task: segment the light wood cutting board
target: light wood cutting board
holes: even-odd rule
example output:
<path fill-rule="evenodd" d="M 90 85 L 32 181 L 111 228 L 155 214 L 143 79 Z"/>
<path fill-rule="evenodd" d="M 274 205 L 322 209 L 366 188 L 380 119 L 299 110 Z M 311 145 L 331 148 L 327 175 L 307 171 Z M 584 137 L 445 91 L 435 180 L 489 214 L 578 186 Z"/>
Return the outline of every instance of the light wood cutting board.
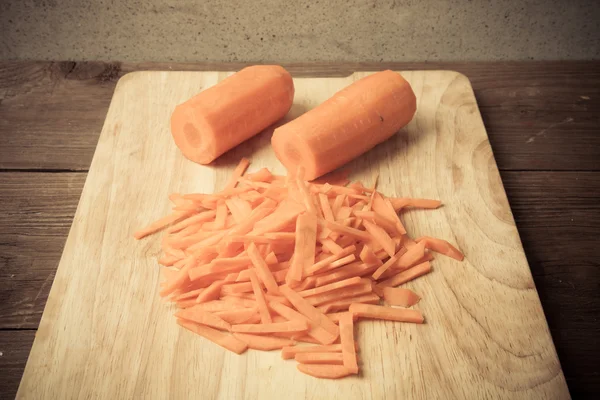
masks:
<path fill-rule="evenodd" d="M 434 262 L 434 272 L 407 285 L 424 298 L 417 306 L 427 318 L 424 325 L 371 321 L 360 322 L 357 334 L 362 362 L 361 375 L 337 381 L 316 380 L 298 372 L 294 361 L 282 361 L 279 352 L 248 352 L 239 357 L 175 325 L 172 306 L 162 303 L 157 294 L 159 276 L 157 264 L 160 234 L 138 242 L 132 239 L 133 231 L 169 212 L 168 193 L 210 192 L 221 189 L 241 156 L 252 159 L 251 171 L 266 166 L 279 173 L 285 172 L 269 146 L 271 132 L 267 131 L 226 154 L 212 166 L 201 166 L 185 160 L 173 143 L 169 130 L 169 119 L 174 106 L 230 74 L 221 72 L 134 72 L 123 77 L 117 85 L 60 264 L 19 390 L 17 398 L 197 399 L 334 399 L 398 399 L 569 398 L 569 394 L 470 83 L 466 77 L 453 71 L 415 71 L 401 73 L 409 80 L 418 98 L 418 112 L 412 122 L 397 135 L 351 163 L 353 177 L 371 185 L 375 172 L 380 174 L 379 189 L 387 195 L 438 198 L 446 205 L 435 211 L 407 211 L 403 216 L 407 229 L 414 237 L 426 234 L 447 239 L 463 250 L 467 258 L 461 263 L 439 255 Z M 296 100 L 288 118 L 293 118 L 325 100 L 335 92 L 369 73 L 357 73 L 345 78 L 295 79 Z"/>

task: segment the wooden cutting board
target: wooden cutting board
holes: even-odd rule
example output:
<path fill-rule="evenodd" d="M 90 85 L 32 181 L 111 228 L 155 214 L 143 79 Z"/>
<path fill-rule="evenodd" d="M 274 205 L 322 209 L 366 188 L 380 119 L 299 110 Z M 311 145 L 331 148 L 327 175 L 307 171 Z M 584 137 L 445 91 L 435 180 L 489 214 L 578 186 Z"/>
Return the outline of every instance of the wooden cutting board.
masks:
<path fill-rule="evenodd" d="M 241 156 L 252 159 L 251 171 L 264 166 L 282 174 L 284 170 L 269 146 L 270 132 L 264 132 L 220 158 L 213 166 L 201 166 L 185 160 L 172 141 L 169 130 L 169 118 L 174 106 L 230 75 L 222 72 L 137 72 L 126 75 L 118 83 L 18 393 L 18 398 L 200 399 L 288 399 L 519 398 L 569 398 L 569 394 L 470 83 L 464 75 L 449 71 L 413 71 L 401 73 L 409 80 L 418 98 L 418 112 L 412 122 L 394 137 L 351 163 L 353 177 L 371 185 L 375 173 L 380 173 L 379 189 L 387 195 L 442 199 L 446 206 L 434 211 L 407 211 L 403 216 L 408 231 L 416 237 L 425 234 L 450 240 L 466 253 L 463 263 L 438 255 L 432 273 L 406 285 L 424 297 L 417 307 L 425 314 L 427 323 L 419 325 L 374 321 L 360 322 L 357 330 L 362 364 L 361 375 L 337 381 L 318 380 L 297 372 L 295 362 L 281 360 L 279 352 L 248 352 L 239 357 L 175 325 L 172 307 L 158 298 L 159 274 L 157 264 L 160 234 L 138 242 L 132 239 L 133 231 L 169 212 L 168 193 L 209 192 L 221 189 Z M 288 118 L 296 117 L 367 73 L 357 73 L 345 78 L 295 79 L 296 97 Z"/>

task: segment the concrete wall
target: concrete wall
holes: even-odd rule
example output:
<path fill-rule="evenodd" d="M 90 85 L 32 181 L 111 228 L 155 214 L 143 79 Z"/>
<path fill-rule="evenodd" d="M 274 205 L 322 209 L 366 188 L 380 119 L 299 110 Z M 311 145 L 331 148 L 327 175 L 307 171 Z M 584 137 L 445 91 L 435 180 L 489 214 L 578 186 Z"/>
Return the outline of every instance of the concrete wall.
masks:
<path fill-rule="evenodd" d="M 254 1 L 214 0 L 210 1 L 192 0 L 0 0 L 0 59 L 162 61 L 268 61 L 291 62 L 326 61 L 383 61 L 593 59 L 600 59 L 600 0 L 382 0 L 334 0 L 328 1 L 260 0 Z"/>

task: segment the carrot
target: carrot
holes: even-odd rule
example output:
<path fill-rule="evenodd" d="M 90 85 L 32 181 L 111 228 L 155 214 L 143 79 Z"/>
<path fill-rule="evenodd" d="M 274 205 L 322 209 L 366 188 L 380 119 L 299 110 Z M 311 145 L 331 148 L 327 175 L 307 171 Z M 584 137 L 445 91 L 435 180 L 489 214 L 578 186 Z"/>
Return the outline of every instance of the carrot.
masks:
<path fill-rule="evenodd" d="M 349 311 L 361 318 L 366 318 L 381 319 L 402 322 L 408 322 L 421 324 L 425 321 L 420 311 L 411 309 L 403 309 L 367 304 L 355 303 L 350 306 Z"/>
<path fill-rule="evenodd" d="M 151 234 L 155 233 L 180 220 L 187 217 L 191 213 L 188 211 L 176 211 L 171 214 L 156 221 L 151 224 L 145 228 L 135 232 L 134 237 L 139 240 Z"/>
<path fill-rule="evenodd" d="M 358 374 L 358 367 L 355 349 L 353 315 L 350 313 L 344 313 L 340 318 L 339 324 L 340 330 L 340 335 L 342 350 L 342 356 L 343 364 L 351 373 Z"/>
<path fill-rule="evenodd" d="M 195 306 L 194 307 L 181 310 L 175 313 L 175 317 L 182 319 L 192 321 L 204 325 L 219 329 L 228 331 L 231 329 L 231 325 L 219 317 L 207 311 L 205 311 Z"/>
<path fill-rule="evenodd" d="M 250 270 L 250 278 L 251 284 L 256 300 L 261 318 L 261 322 L 264 324 L 272 322 L 271 316 L 265 299 L 264 294 L 259 284 L 257 275 L 254 270 Z"/>
<path fill-rule="evenodd" d="M 295 358 L 295 354 L 308 353 L 322 353 L 333 352 L 333 353 L 342 351 L 342 344 L 330 344 L 328 345 L 306 346 L 299 347 L 301 346 L 287 346 L 282 348 L 282 355 L 281 353 L 283 359 L 290 359 Z"/>
<path fill-rule="evenodd" d="M 357 248 L 353 245 L 342 249 L 340 252 L 335 253 L 330 256 L 324 258 L 306 269 L 306 275 L 311 276 L 319 273 L 327 268 L 332 263 L 352 254 Z"/>
<path fill-rule="evenodd" d="M 177 323 L 181 326 L 233 352 L 240 354 L 246 351 L 248 347 L 245 343 L 228 334 L 209 327 L 197 324 L 193 322 L 179 319 L 177 319 Z"/>
<path fill-rule="evenodd" d="M 297 283 L 301 281 L 307 269 L 314 264 L 316 234 L 317 226 L 316 227 L 317 220 L 315 214 L 305 213 L 298 216 L 296 227 L 296 237 L 294 253 L 294 257 L 291 263 L 286 281 L 288 284 L 293 282 Z"/>
<path fill-rule="evenodd" d="M 311 181 L 314 184 L 323 184 L 328 183 L 331 185 L 340 186 L 344 186 L 350 182 L 348 178 L 349 174 L 350 174 L 350 170 L 346 168 L 342 168 L 344 169 L 339 169 L 335 171 L 327 173 L 327 174 L 319 178 Z"/>
<path fill-rule="evenodd" d="M 195 301 L 197 303 L 203 303 L 211 300 L 215 300 L 219 297 L 223 284 L 225 283 L 224 280 L 217 280 L 213 282 L 205 289 L 199 294 Z"/>
<path fill-rule="evenodd" d="M 414 305 L 419 302 L 420 298 L 417 294 L 412 291 L 408 289 L 403 288 L 383 287 L 383 297 L 386 303 L 395 306 L 410 307 Z"/>
<path fill-rule="evenodd" d="M 366 229 L 376 241 L 378 241 L 381 246 L 388 254 L 391 258 L 396 253 L 395 244 L 392 239 L 384 229 L 369 221 L 366 220 L 363 222 Z"/>
<path fill-rule="evenodd" d="M 330 333 L 318 324 L 318 323 L 311 320 L 304 315 L 281 303 L 273 302 L 269 303 L 270 308 L 280 315 L 289 320 L 301 320 L 305 321 L 309 324 L 309 328 L 307 335 L 315 339 L 320 343 L 325 344 L 333 343 L 337 338 L 337 336 Z"/>
<path fill-rule="evenodd" d="M 349 278 L 344 280 L 321 286 L 317 288 L 305 290 L 298 292 L 299 295 L 306 298 L 307 297 L 325 293 L 332 290 L 344 288 L 350 286 L 355 285 L 361 282 L 361 277 L 355 277 Z"/>
<path fill-rule="evenodd" d="M 372 292 L 372 283 L 369 279 L 363 278 L 355 277 L 349 279 L 359 279 L 359 282 L 348 287 L 344 287 L 327 292 L 308 297 L 306 299 L 311 305 L 316 306 L 345 299 L 346 298 L 367 294 Z"/>
<path fill-rule="evenodd" d="M 314 364 L 298 364 L 297 367 L 299 371 L 311 376 L 318 378 L 331 379 L 337 379 L 342 378 L 351 374 L 351 373 L 347 368 L 342 365 Z"/>
<path fill-rule="evenodd" d="M 330 203 L 326 195 L 322 193 L 319 193 L 318 197 L 324 218 L 334 223 L 335 219 Z"/>
<path fill-rule="evenodd" d="M 383 264 L 379 258 L 374 253 L 369 245 L 364 245 L 362 250 L 361 251 L 359 256 L 360 258 L 365 264 L 370 265 L 380 266 Z"/>
<path fill-rule="evenodd" d="M 232 332 L 261 333 L 288 332 L 303 332 L 309 330 L 309 324 L 303 320 L 290 320 L 292 321 L 273 323 L 251 324 L 242 324 L 232 325 L 231 328 Z"/>
<path fill-rule="evenodd" d="M 305 211 L 304 207 L 301 205 L 292 201 L 287 201 L 283 200 L 279 205 L 276 210 L 255 224 L 254 228 L 250 233 L 254 235 L 260 235 L 269 232 L 275 232 L 280 230 L 290 222 L 294 221 L 298 216 L 300 214 Z"/>
<path fill-rule="evenodd" d="M 272 139 L 272 146 L 278 158 L 289 171 L 295 171 L 298 165 L 303 165 L 306 169 L 305 179 L 311 180 L 333 170 L 360 155 L 390 137 L 411 120 L 416 110 L 416 98 L 408 82 L 395 72 L 383 71 L 371 75 L 359 80 L 337 93 L 331 98 L 308 112 L 275 130 Z"/>
<path fill-rule="evenodd" d="M 282 338 L 248 334 L 236 332 L 232 334 L 235 338 L 245 343 L 249 348 L 258 350 L 267 351 L 278 349 L 280 349 L 285 346 L 289 346 L 295 344 L 294 340 Z"/>
<path fill-rule="evenodd" d="M 334 323 L 338 323 L 339 325 L 340 319 L 348 312 L 346 311 L 342 311 L 344 312 L 340 312 L 330 313 L 326 314 L 328 318 L 330 318 Z M 351 315 L 354 321 L 355 321 L 359 318 L 358 317 L 352 314 Z"/>
<path fill-rule="evenodd" d="M 208 210 L 199 213 L 199 214 L 194 215 L 182 220 L 168 228 L 167 231 L 169 233 L 176 233 L 190 226 L 208 221 L 212 219 L 216 216 L 216 210 Z"/>
<path fill-rule="evenodd" d="M 343 253 L 344 249 L 338 244 L 331 239 L 325 239 L 321 240 L 321 242 L 324 248 L 326 248 L 330 253 L 338 255 L 342 253 Z"/>
<path fill-rule="evenodd" d="M 310 320 L 317 324 L 337 338 L 339 331 L 338 327 L 320 311 L 314 307 L 297 293 L 287 286 L 284 285 L 279 288 L 282 293 L 300 313 L 304 315 Z"/>
<path fill-rule="evenodd" d="M 294 358 L 298 362 L 302 364 L 343 364 L 343 355 L 339 353 L 329 352 L 322 353 L 300 353 L 296 354 Z"/>
<path fill-rule="evenodd" d="M 200 93 L 184 103 L 176 107 L 171 117 L 171 132 L 176 144 L 188 159 L 201 164 L 208 164 L 225 152 L 260 132 L 286 115 L 291 107 L 294 93 L 293 81 L 289 73 L 279 65 L 247 67 Z"/>
<path fill-rule="evenodd" d="M 398 261 L 395 266 L 398 268 L 408 268 L 414 265 L 418 261 L 424 257 L 425 253 L 425 243 L 417 243 L 417 244 L 409 248 L 403 255 L 399 257 Z"/>
<path fill-rule="evenodd" d="M 398 211 L 403 208 L 408 207 L 428 209 L 434 209 L 438 208 L 442 205 L 441 201 L 428 199 L 422 199 L 400 198 L 389 198 L 395 210 Z"/>
<path fill-rule="evenodd" d="M 251 261 L 255 268 L 258 276 L 267 289 L 268 292 L 272 294 L 278 294 L 279 292 L 277 283 L 271 272 L 267 263 L 262 257 L 255 244 L 251 243 L 249 246 L 247 251 L 250 257 Z"/>
<path fill-rule="evenodd" d="M 388 220 L 394 222 L 397 232 L 401 234 L 406 234 L 406 231 L 396 212 L 391 204 L 388 199 L 384 199 L 378 192 L 373 195 L 373 200 L 372 207 L 375 212 Z"/>
<path fill-rule="evenodd" d="M 257 310 L 253 308 L 248 309 L 244 308 L 240 309 L 226 310 L 214 312 L 214 314 L 230 324 L 237 324 L 252 323 L 247 321 L 251 318 L 258 315 Z M 260 321 L 260 318 L 257 319 Z"/>
<path fill-rule="evenodd" d="M 351 304 L 358 303 L 378 304 L 380 300 L 377 294 L 372 293 L 370 294 L 365 294 L 357 296 L 349 297 L 339 300 L 323 304 L 317 307 L 320 311 L 326 314 L 337 311 L 348 310 Z"/>
<path fill-rule="evenodd" d="M 273 180 L 273 176 L 270 171 L 266 168 L 262 168 L 258 171 L 253 173 L 246 173 L 245 178 L 251 181 L 256 182 L 270 182 Z"/>
<path fill-rule="evenodd" d="M 370 240 L 371 236 L 367 233 L 363 231 L 357 229 L 351 228 L 339 223 L 319 219 L 318 221 L 320 225 L 328 228 L 335 232 L 353 237 L 360 240 Z"/>
<path fill-rule="evenodd" d="M 379 283 L 377 286 L 382 288 L 385 287 L 397 286 L 410 281 L 416 278 L 426 274 L 431 271 L 431 264 L 428 262 L 424 262 L 399 273 L 396 275 Z"/>
<path fill-rule="evenodd" d="M 416 239 L 417 243 L 423 242 L 425 247 L 428 249 L 439 253 L 455 259 L 461 262 L 464 258 L 464 255 L 457 249 L 445 240 L 438 239 L 426 236 Z"/>

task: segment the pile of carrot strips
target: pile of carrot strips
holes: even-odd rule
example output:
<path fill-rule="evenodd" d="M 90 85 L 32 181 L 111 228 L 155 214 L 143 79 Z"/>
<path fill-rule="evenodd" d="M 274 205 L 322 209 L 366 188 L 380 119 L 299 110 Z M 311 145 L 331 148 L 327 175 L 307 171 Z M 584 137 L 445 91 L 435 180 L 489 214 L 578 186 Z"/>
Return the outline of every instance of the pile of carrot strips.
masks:
<path fill-rule="evenodd" d="M 172 194 L 173 212 L 133 234 L 137 240 L 164 230 L 162 241 L 160 296 L 176 305 L 177 324 L 239 355 L 249 349 L 268 351 L 281 348 L 282 359 L 295 359 L 301 372 L 319 378 L 335 379 L 358 373 L 357 343 L 354 336 L 354 325 L 358 319 L 377 319 L 421 324 L 425 320 L 420 311 L 412 308 L 421 298 L 409 289 L 397 287 L 431 272 L 434 252 L 462 261 L 463 254 L 447 241 L 427 236 L 413 240 L 408 235 L 398 213 L 406 207 L 434 209 L 442 205 L 438 200 L 384 197 L 376 188 L 349 182 L 345 173 L 331 174 L 326 179 L 310 182 L 304 180 L 302 167 L 294 175 L 278 176 L 264 168 L 252 173 L 245 173 L 250 161 L 242 159 L 224 190 L 213 194 Z"/>

